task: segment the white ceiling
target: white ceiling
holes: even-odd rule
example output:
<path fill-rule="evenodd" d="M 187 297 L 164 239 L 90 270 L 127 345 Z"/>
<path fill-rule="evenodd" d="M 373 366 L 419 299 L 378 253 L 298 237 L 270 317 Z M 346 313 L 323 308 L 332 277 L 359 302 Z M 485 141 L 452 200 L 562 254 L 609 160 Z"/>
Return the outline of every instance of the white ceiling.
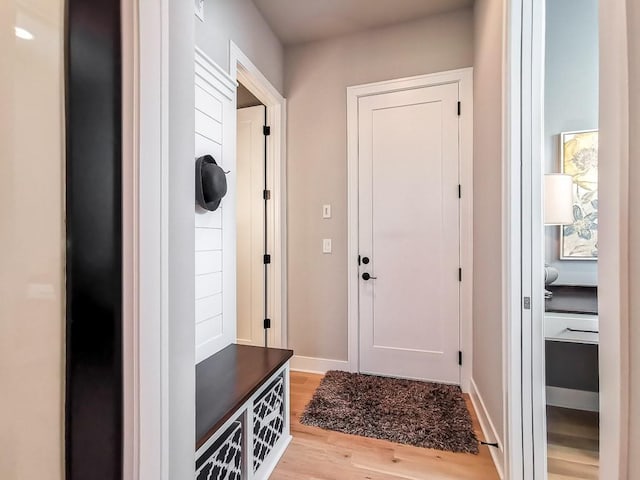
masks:
<path fill-rule="evenodd" d="M 252 0 L 284 45 L 289 45 L 318 40 L 368 29 L 408 21 L 473 5 L 473 0 Z"/>

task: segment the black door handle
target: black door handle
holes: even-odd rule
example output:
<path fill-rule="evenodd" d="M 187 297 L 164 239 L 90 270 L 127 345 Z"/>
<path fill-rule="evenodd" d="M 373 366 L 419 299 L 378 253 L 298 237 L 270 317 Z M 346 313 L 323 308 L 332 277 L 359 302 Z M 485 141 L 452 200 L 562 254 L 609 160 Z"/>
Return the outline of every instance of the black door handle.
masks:
<path fill-rule="evenodd" d="M 377 277 L 374 277 L 369 274 L 369 273 L 366 272 L 362 274 L 362 276 L 363 280 L 367 281 L 371 279 L 377 279 Z"/>

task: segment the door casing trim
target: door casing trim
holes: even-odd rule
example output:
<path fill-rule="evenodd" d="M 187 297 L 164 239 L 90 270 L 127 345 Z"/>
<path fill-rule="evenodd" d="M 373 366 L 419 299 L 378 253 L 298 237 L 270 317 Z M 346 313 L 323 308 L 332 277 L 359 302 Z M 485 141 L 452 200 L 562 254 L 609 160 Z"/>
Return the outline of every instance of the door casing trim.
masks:
<path fill-rule="evenodd" d="M 460 266 L 463 270 L 460 295 L 460 343 L 463 356 L 461 371 L 461 387 L 464 392 L 469 392 L 472 372 L 472 324 L 473 262 L 473 67 L 347 87 L 348 210 L 348 243 L 347 254 L 348 276 L 348 357 L 349 371 L 359 372 L 359 344 L 358 249 L 358 99 L 367 96 L 446 84 L 455 83 L 459 84 L 459 99 L 462 106 L 459 121 L 459 177 L 462 188 L 462 197 L 460 201 Z"/>

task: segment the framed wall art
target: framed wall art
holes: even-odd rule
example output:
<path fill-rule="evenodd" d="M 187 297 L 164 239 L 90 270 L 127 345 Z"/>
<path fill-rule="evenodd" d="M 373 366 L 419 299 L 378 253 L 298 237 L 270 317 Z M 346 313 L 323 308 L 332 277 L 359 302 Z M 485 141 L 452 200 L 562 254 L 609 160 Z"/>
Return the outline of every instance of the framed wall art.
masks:
<path fill-rule="evenodd" d="M 563 173 L 571 175 L 573 182 L 573 224 L 562 226 L 560 256 L 561 260 L 597 260 L 598 254 L 598 130 L 589 130 L 588 131 L 566 132 L 560 134 L 561 165 Z"/>

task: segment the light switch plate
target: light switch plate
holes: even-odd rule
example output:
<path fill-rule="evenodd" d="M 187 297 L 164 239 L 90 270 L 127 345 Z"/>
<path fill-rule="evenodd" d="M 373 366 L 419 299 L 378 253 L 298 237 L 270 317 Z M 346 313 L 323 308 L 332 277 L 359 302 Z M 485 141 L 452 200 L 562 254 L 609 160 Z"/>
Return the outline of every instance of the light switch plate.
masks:
<path fill-rule="evenodd" d="M 322 247 L 323 253 L 328 254 L 332 253 L 332 240 L 330 239 L 323 239 L 323 243 Z"/>
<path fill-rule="evenodd" d="M 322 210 L 322 216 L 324 219 L 328 219 L 331 218 L 331 205 L 329 204 L 324 204 Z"/>

